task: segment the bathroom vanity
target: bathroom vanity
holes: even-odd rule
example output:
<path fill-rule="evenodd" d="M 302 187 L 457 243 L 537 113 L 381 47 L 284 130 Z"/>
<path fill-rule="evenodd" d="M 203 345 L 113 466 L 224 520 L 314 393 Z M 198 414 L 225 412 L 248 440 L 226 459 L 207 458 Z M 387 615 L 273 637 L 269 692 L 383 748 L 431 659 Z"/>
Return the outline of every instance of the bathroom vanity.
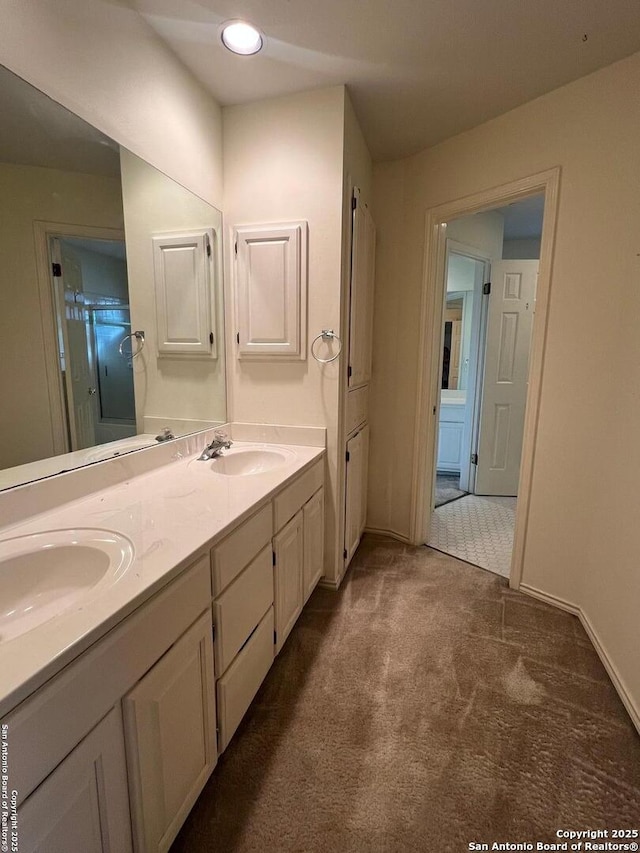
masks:
<path fill-rule="evenodd" d="M 135 454 L 100 465 L 132 469 L 134 475 L 0 531 L 0 562 L 17 542 L 40 547 L 48 535 L 69 533 L 65 548 L 102 547 L 83 544 L 83 531 L 101 531 L 120 561 L 114 578 L 107 569 L 94 586 L 69 597 L 68 578 L 61 610 L 22 631 L 12 622 L 12 639 L 0 643 L 0 734 L 8 768 L 7 823 L 10 850 L 12 826 L 17 828 L 20 852 L 167 851 L 229 742 L 323 571 L 324 447 L 237 443 L 220 458 L 203 461 L 197 458 L 204 442 L 202 434 L 175 442 L 174 449 L 158 448 L 159 467 L 136 474 Z"/>

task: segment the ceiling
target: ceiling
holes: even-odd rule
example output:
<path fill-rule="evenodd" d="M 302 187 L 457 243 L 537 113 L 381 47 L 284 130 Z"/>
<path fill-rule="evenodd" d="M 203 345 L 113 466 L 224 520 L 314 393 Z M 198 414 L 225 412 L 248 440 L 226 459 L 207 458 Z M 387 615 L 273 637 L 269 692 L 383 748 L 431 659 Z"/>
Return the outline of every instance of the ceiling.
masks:
<path fill-rule="evenodd" d="M 222 105 L 232 105 L 333 84 L 347 84 L 374 160 L 393 159 L 417 152 L 640 49 L 640 2 L 634 0 L 402 0 L 211 0 L 128 0 Z M 242 17 L 262 29 L 266 47 L 255 57 L 234 57 L 220 43 L 219 27 L 223 21 Z"/>

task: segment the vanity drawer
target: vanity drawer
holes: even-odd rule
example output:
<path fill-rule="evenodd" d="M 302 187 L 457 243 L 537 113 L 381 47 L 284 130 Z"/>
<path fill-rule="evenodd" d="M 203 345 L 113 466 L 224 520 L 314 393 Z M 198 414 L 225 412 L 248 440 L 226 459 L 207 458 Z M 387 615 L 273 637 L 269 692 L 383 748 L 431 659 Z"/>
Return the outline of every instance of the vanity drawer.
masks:
<path fill-rule="evenodd" d="M 323 484 L 324 480 L 324 459 L 323 457 L 293 483 L 282 491 L 274 500 L 274 531 L 279 531 Z"/>
<path fill-rule="evenodd" d="M 221 542 L 212 549 L 213 596 L 218 596 L 271 539 L 273 533 L 271 504 L 268 504 L 248 520 L 242 524 Z"/>
<path fill-rule="evenodd" d="M 1 723 L 9 725 L 12 755 L 21 757 L 11 767 L 11 787 L 18 790 L 20 802 L 39 784 L 100 720 L 164 654 L 209 605 L 211 598 L 211 577 L 209 555 L 202 558 L 61 672 L 4 718 Z"/>
<path fill-rule="evenodd" d="M 213 603 L 213 620 L 215 628 L 215 648 L 214 652 L 216 677 L 220 677 L 226 670 L 253 630 L 273 603 L 274 594 L 272 548 L 268 544 L 251 563 Z"/>
<path fill-rule="evenodd" d="M 224 675 L 217 683 L 217 701 L 219 732 L 219 752 L 223 753 L 272 665 L 274 657 L 274 612 L 271 606 L 247 643 Z"/>

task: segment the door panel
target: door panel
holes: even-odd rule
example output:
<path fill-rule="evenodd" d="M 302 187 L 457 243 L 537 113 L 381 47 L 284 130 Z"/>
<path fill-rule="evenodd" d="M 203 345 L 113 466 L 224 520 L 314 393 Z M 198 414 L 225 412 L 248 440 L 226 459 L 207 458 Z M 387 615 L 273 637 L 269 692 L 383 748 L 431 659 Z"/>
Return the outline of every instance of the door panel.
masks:
<path fill-rule="evenodd" d="M 538 260 L 513 260 L 492 262 L 492 290 L 489 299 L 485 367 L 482 397 L 475 494 L 513 496 L 517 495 L 528 381 L 529 356 L 538 268 Z"/>

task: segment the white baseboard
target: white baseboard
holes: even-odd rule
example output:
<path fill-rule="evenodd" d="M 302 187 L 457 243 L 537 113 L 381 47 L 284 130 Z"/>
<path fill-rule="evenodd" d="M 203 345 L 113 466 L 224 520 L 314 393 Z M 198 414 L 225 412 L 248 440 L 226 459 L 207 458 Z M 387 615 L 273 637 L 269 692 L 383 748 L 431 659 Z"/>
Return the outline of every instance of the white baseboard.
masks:
<path fill-rule="evenodd" d="M 411 544 L 411 541 L 409 537 L 396 531 L 388 529 L 384 529 L 366 526 L 364 530 L 365 533 L 369 533 L 373 535 L 381 535 L 388 536 L 407 544 Z"/>
<path fill-rule="evenodd" d="M 636 729 L 640 732 L 640 711 L 636 707 L 615 665 L 611 659 L 599 636 L 584 611 L 579 607 L 561 598 L 549 594 L 523 583 L 519 587 L 519 591 L 569 612 L 578 617 L 608 674 Z"/>

